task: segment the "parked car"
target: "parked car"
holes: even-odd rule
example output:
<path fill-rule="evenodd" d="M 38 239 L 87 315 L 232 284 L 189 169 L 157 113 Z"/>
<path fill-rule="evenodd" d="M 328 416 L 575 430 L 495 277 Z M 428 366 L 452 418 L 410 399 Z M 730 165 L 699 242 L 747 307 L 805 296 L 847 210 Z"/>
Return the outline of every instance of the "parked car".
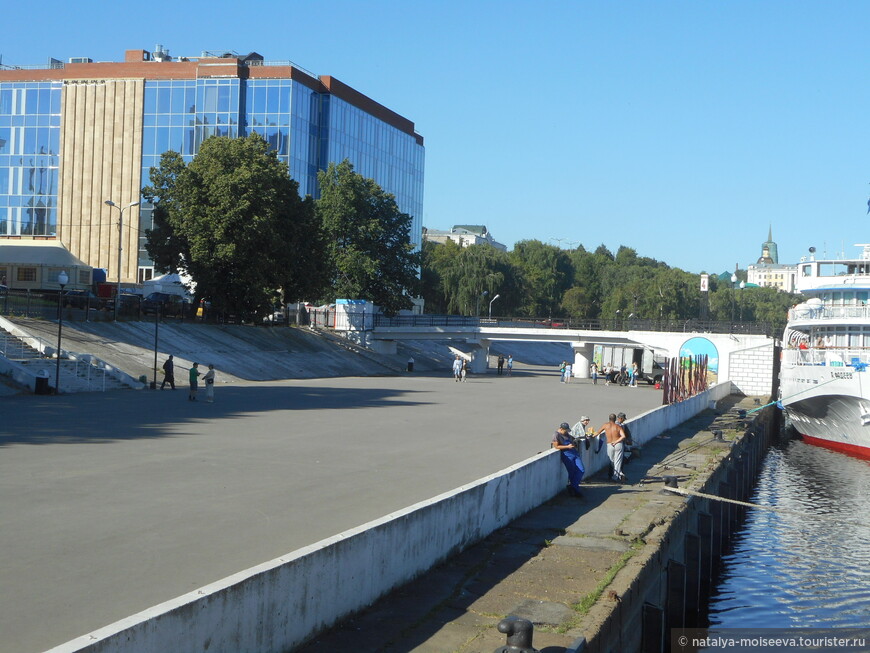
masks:
<path fill-rule="evenodd" d="M 280 306 L 273 307 L 273 312 L 267 315 L 262 318 L 263 323 L 281 324 L 285 323 L 286 319 L 286 315 L 284 310 L 280 308 Z"/>
<path fill-rule="evenodd" d="M 141 295 L 133 293 L 122 293 L 118 296 L 120 302 L 118 308 L 119 312 L 131 314 L 132 313 L 138 313 L 143 298 Z M 114 311 L 115 297 L 107 300 L 106 305 L 107 310 Z"/>
<path fill-rule="evenodd" d="M 89 290 L 70 290 L 64 292 L 62 302 L 64 306 L 80 309 L 86 309 L 91 308 L 95 309 L 100 307 L 102 300 Z"/>
<path fill-rule="evenodd" d="M 154 314 L 159 311 L 162 316 L 167 317 L 176 317 L 183 316 L 186 310 L 187 303 L 182 296 L 160 292 L 153 292 L 142 300 L 142 312 L 145 314 Z"/>

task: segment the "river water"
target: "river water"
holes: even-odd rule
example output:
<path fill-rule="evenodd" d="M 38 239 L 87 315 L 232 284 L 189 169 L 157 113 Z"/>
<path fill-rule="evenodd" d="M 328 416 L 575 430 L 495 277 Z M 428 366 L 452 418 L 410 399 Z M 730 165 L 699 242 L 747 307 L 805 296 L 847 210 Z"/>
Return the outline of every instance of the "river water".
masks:
<path fill-rule="evenodd" d="M 710 628 L 867 628 L 870 623 L 870 462 L 806 444 L 799 440 L 784 440 L 771 448 L 766 458 L 751 502 L 793 511 L 789 513 L 750 509 L 742 527 L 735 535 L 730 552 L 723 558 L 722 574 L 709 602 L 708 615 Z"/>

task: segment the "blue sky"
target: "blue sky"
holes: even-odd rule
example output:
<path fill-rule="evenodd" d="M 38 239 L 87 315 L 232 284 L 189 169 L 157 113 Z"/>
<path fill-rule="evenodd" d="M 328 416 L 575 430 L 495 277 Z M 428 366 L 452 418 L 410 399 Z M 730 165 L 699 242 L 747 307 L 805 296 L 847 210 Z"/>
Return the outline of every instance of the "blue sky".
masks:
<path fill-rule="evenodd" d="M 455 224 L 487 224 L 495 238 L 511 246 L 518 240 L 534 238 L 567 247 L 580 243 L 590 250 L 603 243 L 615 252 L 620 245 L 693 272 L 719 272 L 755 262 L 771 225 L 782 263 L 795 262 L 811 245 L 831 256 L 857 253 L 852 244 L 870 242 L 867 125 L 870 115 L 870 87 L 868 83 L 870 2 L 737 1 L 727 2 L 433 1 L 265 0 L 255 3 L 150 0 L 142 4 L 51 0 L 39 3 L 7 2 L 0 52 L 3 64 L 26 65 L 79 56 L 105 61 L 121 61 L 125 50 L 163 44 L 173 56 L 198 56 L 202 50 L 258 51 L 268 60 L 290 60 L 315 74 L 332 75 L 415 122 L 427 145 L 423 225 L 443 229 Z"/>

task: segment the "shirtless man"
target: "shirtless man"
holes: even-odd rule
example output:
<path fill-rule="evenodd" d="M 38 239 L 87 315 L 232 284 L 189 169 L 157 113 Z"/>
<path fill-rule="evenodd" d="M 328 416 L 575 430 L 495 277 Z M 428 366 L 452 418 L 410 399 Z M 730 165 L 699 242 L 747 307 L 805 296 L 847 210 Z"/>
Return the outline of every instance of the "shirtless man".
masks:
<path fill-rule="evenodd" d="M 607 444 L 607 453 L 613 467 L 613 473 L 612 480 L 622 482 L 626 480 L 625 476 L 622 472 L 622 468 L 624 448 L 624 443 L 626 435 L 623 429 L 616 421 L 616 414 L 609 414 L 608 421 L 598 430 L 598 434 L 605 433 Z"/>

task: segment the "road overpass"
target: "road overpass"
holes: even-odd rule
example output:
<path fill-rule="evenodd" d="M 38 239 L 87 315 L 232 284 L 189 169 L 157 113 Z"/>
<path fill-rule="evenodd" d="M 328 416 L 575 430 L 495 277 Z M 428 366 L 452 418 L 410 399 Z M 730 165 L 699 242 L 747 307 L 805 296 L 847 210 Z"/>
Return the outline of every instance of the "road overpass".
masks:
<path fill-rule="evenodd" d="M 661 331 L 636 329 L 620 330 L 580 329 L 531 326 L 505 325 L 497 321 L 478 320 L 476 325 L 428 324 L 426 320 L 409 320 L 407 324 L 378 324 L 365 331 L 347 331 L 348 336 L 360 340 L 375 351 L 384 354 L 394 354 L 399 340 L 454 340 L 464 342 L 471 351 L 470 368 L 472 372 L 481 373 L 487 369 L 490 345 L 495 342 L 565 342 L 572 348 L 574 376 L 588 379 L 595 345 L 625 346 L 651 349 L 658 356 L 670 358 L 689 354 L 710 353 L 711 369 L 717 369 L 719 381 L 730 380 L 746 394 L 763 394 L 771 391 L 774 338 L 762 333 L 719 333 L 708 331 Z"/>

